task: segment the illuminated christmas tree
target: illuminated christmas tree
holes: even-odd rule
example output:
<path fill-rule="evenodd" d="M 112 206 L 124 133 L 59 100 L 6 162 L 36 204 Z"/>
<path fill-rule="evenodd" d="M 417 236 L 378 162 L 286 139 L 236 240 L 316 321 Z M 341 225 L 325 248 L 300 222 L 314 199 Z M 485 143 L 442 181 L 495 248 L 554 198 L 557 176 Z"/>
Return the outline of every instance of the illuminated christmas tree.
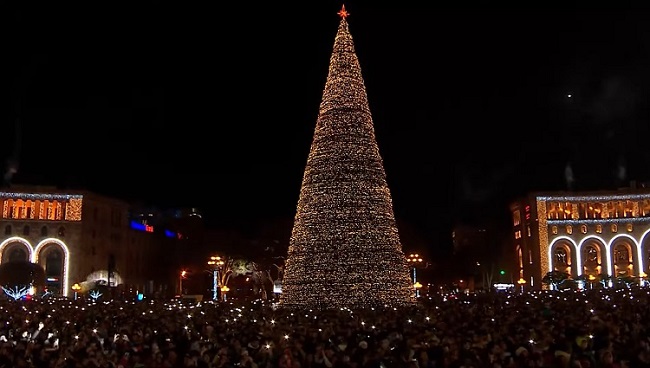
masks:
<path fill-rule="evenodd" d="M 412 305 L 414 293 L 405 256 L 402 251 L 385 172 L 376 140 L 372 118 L 360 66 L 346 19 L 348 14 L 343 7 L 339 13 L 341 17 L 330 61 L 328 78 L 325 85 L 314 135 L 303 178 L 285 269 L 280 304 L 288 307 L 326 309 L 348 307 L 353 309 L 388 306 L 395 307 Z"/>

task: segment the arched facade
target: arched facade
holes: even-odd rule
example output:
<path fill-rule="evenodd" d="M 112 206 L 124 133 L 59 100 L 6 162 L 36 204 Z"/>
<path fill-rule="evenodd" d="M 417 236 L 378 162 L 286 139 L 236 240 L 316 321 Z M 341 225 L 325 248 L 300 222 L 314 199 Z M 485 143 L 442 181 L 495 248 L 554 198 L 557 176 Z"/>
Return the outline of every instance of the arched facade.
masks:
<path fill-rule="evenodd" d="M 510 205 L 512 215 L 514 250 L 518 256 L 519 249 L 529 256 L 529 263 L 524 262 L 523 270 L 527 287 L 534 288 L 545 288 L 544 279 L 545 275 L 555 270 L 566 272 L 573 278 L 595 280 L 603 280 L 609 278 L 635 278 L 641 283 L 649 283 L 650 269 L 650 188 L 645 186 L 612 191 L 578 192 L 563 192 L 531 194 Z"/>
<path fill-rule="evenodd" d="M 26 253 L 27 257 L 25 261 L 31 261 L 33 257 L 33 248 L 30 242 L 24 238 L 16 236 L 5 239 L 0 245 L 0 263 L 8 261 L 12 252 L 18 250 L 22 250 Z"/>
<path fill-rule="evenodd" d="M 46 277 L 49 269 L 51 276 L 55 271 L 60 280 L 61 295 L 67 296 L 69 287 L 69 276 L 70 254 L 68 247 L 64 242 L 56 238 L 48 238 L 41 240 L 35 247 L 25 238 L 16 236 L 5 239 L 0 245 L 0 263 L 12 261 L 16 254 L 25 253 L 25 260 L 38 264 L 46 271 Z M 58 255 L 58 259 L 52 259 Z"/>
<path fill-rule="evenodd" d="M 608 273 L 608 261 L 609 257 L 606 252 L 606 246 L 601 239 L 594 237 L 586 237 L 580 244 L 579 248 L 582 271 L 579 273 L 583 275 L 596 277 L 604 273 Z"/>
<path fill-rule="evenodd" d="M 557 271 L 564 272 L 572 276 L 578 275 L 579 269 L 579 258 L 576 245 L 570 238 L 559 237 L 553 242 L 549 248 L 549 263 L 550 267 L 549 271 Z"/>
<path fill-rule="evenodd" d="M 567 272 L 573 278 L 583 275 L 591 275 L 596 276 L 604 274 L 614 277 L 632 277 L 647 276 L 649 270 L 650 252 L 650 241 L 648 234 L 650 230 L 647 230 L 639 240 L 628 234 L 619 234 L 613 237 L 608 241 L 599 236 L 588 235 L 581 239 L 577 244 L 573 239 L 566 236 L 559 236 L 551 240 L 547 257 L 549 268 L 546 272 L 555 271 Z"/>
<path fill-rule="evenodd" d="M 611 275 L 614 277 L 633 277 L 641 273 L 641 269 L 638 267 L 639 263 L 637 242 L 631 237 L 623 236 L 618 236 L 610 243 L 609 252 L 609 258 L 611 262 Z"/>
<path fill-rule="evenodd" d="M 47 277 L 48 268 L 52 268 L 51 256 L 58 253 L 60 256 L 61 278 L 62 279 L 61 286 L 63 291 L 62 295 L 67 296 L 70 285 L 69 284 L 69 276 L 70 254 L 68 246 L 62 241 L 56 238 L 46 238 L 38 243 L 34 250 L 32 262 L 40 265 L 45 269 Z"/>

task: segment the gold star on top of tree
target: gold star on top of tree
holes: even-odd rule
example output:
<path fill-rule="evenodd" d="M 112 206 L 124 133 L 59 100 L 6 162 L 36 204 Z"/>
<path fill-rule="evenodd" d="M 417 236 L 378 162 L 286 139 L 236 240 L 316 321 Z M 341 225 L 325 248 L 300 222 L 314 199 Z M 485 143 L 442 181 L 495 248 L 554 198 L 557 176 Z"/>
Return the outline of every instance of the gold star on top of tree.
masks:
<path fill-rule="evenodd" d="M 340 11 L 337 14 L 341 16 L 342 19 L 345 19 L 348 15 L 349 17 L 349 13 L 345 10 L 345 6 L 343 4 L 342 7 Z"/>

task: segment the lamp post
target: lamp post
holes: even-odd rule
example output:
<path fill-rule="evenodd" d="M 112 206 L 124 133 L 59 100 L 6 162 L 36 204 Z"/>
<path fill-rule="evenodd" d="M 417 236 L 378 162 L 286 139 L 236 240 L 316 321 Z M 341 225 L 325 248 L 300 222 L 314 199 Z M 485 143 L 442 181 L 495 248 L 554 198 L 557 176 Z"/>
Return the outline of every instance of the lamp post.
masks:
<path fill-rule="evenodd" d="M 526 284 L 526 280 L 525 280 L 522 278 L 521 278 L 516 282 L 520 285 L 520 289 L 523 294 L 524 291 L 524 285 Z"/>
<path fill-rule="evenodd" d="M 76 283 L 71 286 L 72 290 L 73 288 L 74 294 L 74 300 L 77 300 L 78 296 L 78 292 L 81 288 L 81 286 L 77 283 Z"/>
<path fill-rule="evenodd" d="M 212 267 L 213 282 L 213 286 L 212 290 L 213 292 L 212 299 L 217 302 L 218 298 L 218 294 L 220 285 L 219 284 L 219 269 L 223 266 L 224 262 L 220 256 L 211 256 L 209 262 L 208 260 L 208 265 Z"/>
<path fill-rule="evenodd" d="M 593 289 L 593 283 L 596 279 L 596 276 L 592 275 L 594 274 L 589 274 L 588 278 L 590 286 L 590 289 Z"/>
<path fill-rule="evenodd" d="M 415 253 L 411 253 L 407 258 L 407 262 L 412 265 L 412 275 L 413 281 L 412 279 L 414 286 L 417 282 L 417 268 L 423 261 L 423 260 L 419 254 Z M 415 296 L 418 297 L 420 296 L 419 288 L 415 288 Z"/>
<path fill-rule="evenodd" d="M 224 285 L 220 287 L 220 289 L 222 293 L 224 303 L 225 302 L 227 301 L 227 292 L 230 290 L 228 286 Z"/>
<path fill-rule="evenodd" d="M 187 275 L 187 271 L 186 270 L 182 270 L 180 273 L 179 280 L 179 295 L 182 296 L 183 294 L 183 280 L 186 276 Z"/>
<path fill-rule="evenodd" d="M 421 283 L 416 281 L 413 286 L 417 297 L 419 295 L 419 291 L 422 287 L 422 285 Z"/>

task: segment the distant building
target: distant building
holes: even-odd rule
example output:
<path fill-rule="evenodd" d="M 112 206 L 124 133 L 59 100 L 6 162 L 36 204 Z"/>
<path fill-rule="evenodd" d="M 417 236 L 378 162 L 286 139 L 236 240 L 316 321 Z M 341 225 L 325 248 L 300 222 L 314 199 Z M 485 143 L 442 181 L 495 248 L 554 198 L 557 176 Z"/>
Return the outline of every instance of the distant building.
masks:
<path fill-rule="evenodd" d="M 112 286 L 119 286 L 125 291 L 152 293 L 173 292 L 173 281 L 175 277 L 165 265 L 166 254 L 177 248 L 182 236 L 168 229 L 159 229 L 140 220 L 129 218 L 130 205 L 124 201 L 99 195 L 88 191 L 62 191 L 52 187 L 14 186 L 0 193 L 3 208 L 1 224 L 4 234 L 0 243 L 0 263 L 16 261 L 28 261 L 41 265 L 45 271 L 48 289 L 62 295 L 70 295 L 72 284 L 90 285 L 96 282 L 103 282 Z"/>
<path fill-rule="evenodd" d="M 206 248 L 206 244 L 215 246 L 205 241 L 205 226 L 202 214 L 197 208 L 161 208 L 139 205 L 141 206 L 132 206 L 129 216 L 132 227 L 140 227 L 145 229 L 155 229 L 157 234 L 163 238 L 157 241 L 161 244 L 172 243 L 165 246 L 165 257 L 158 259 L 161 269 L 165 269 L 174 278 L 169 280 L 174 286 L 173 290 L 179 292 L 180 285 L 179 276 L 182 271 L 189 273 L 182 283 L 184 291 L 190 291 L 194 292 L 200 289 L 196 281 L 201 279 L 196 275 L 202 275 L 211 250 Z M 173 244 L 183 244 L 177 247 Z"/>
<path fill-rule="evenodd" d="M 459 280 L 473 280 L 470 282 L 478 288 L 487 288 L 496 283 L 511 283 L 514 276 L 510 266 L 512 262 L 507 256 L 510 242 L 506 241 L 503 233 L 496 224 L 485 223 L 480 226 L 460 225 L 456 226 L 452 232 L 453 252 L 451 262 L 447 265 Z"/>
<path fill-rule="evenodd" d="M 631 187 L 615 191 L 540 193 L 531 194 L 511 205 L 514 247 L 517 262 L 518 278 L 528 287 L 538 289 L 543 287 L 542 279 L 548 272 L 555 271 L 565 272 L 573 278 L 583 277 L 594 278 L 600 275 L 607 275 L 613 277 L 646 277 L 650 267 L 650 244 L 648 240 L 650 229 L 650 189 Z"/>

